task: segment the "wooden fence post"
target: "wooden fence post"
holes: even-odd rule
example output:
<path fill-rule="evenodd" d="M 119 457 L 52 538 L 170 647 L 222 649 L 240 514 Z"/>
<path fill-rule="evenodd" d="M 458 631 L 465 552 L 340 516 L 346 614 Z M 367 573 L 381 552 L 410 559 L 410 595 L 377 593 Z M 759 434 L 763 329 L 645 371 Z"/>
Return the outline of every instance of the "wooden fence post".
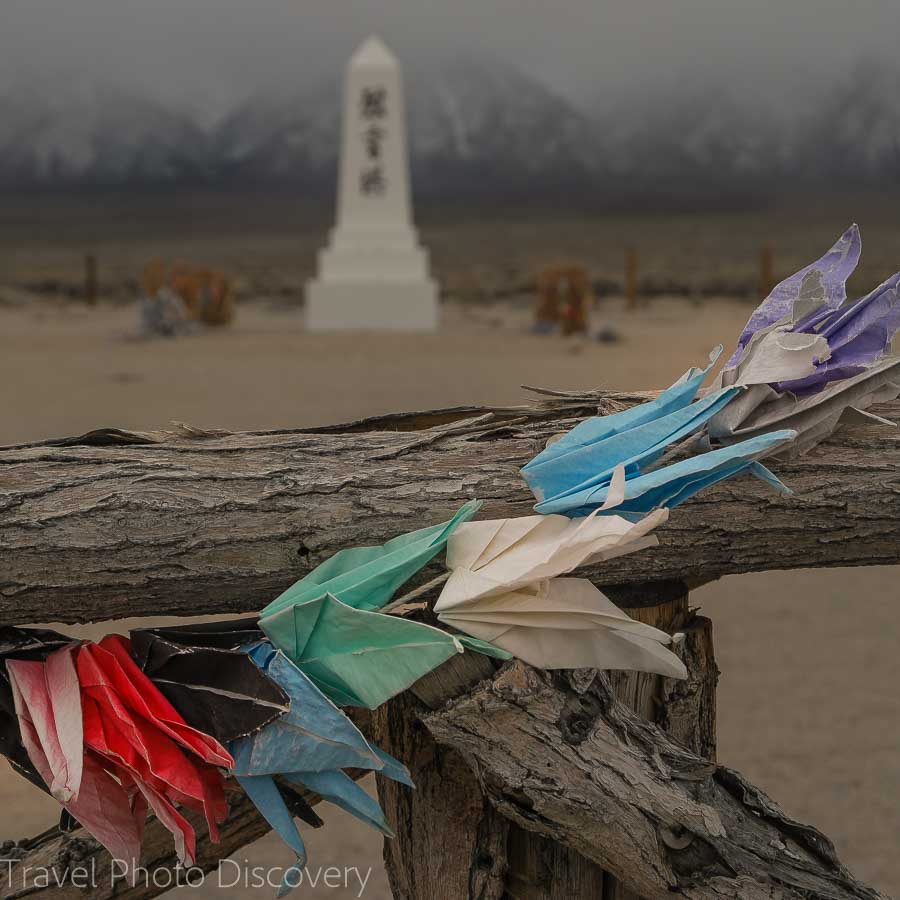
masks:
<path fill-rule="evenodd" d="M 417 787 L 414 792 L 387 779 L 377 778 L 379 797 L 396 837 L 384 842 L 384 857 L 394 900 L 464 900 L 471 897 L 480 900 L 499 900 L 503 897 L 508 822 L 496 812 L 479 787 L 476 776 L 458 753 L 438 746 L 421 721 L 423 713 L 442 704 L 445 695 L 453 696 L 464 692 L 468 685 L 493 676 L 494 666 L 486 657 L 467 653 L 417 682 L 412 691 L 393 699 L 373 713 L 372 732 L 376 743 L 405 762 Z M 455 679 L 451 685 L 445 680 L 448 674 Z"/>
<path fill-rule="evenodd" d="M 637 250 L 633 247 L 628 247 L 625 251 L 625 264 L 624 293 L 627 309 L 632 310 L 636 309 L 637 305 L 638 286 L 637 265 Z"/>
<path fill-rule="evenodd" d="M 403 695 L 376 712 L 373 723 L 376 742 L 409 764 L 417 785 L 416 792 L 407 792 L 388 779 L 379 779 L 379 794 L 397 838 L 385 842 L 385 861 L 395 899 L 410 900 L 426 897 L 446 900 L 641 900 L 609 873 L 567 846 L 526 830 L 498 815 L 482 792 L 475 776 L 456 752 L 439 746 L 420 722 L 423 711 L 439 706 L 477 681 L 492 676 L 495 666 L 485 658 L 467 654 L 466 673 L 458 666 L 443 669 L 438 680 L 426 677 L 412 689 L 416 696 Z M 684 683 L 647 673 L 616 672 L 609 675 L 618 699 L 694 752 L 709 759 L 715 759 L 715 689 L 718 672 L 713 658 L 710 620 L 691 614 L 687 590 L 682 584 L 664 583 L 629 588 L 620 605 L 635 619 L 673 633 L 680 631 L 686 636 L 678 649 L 690 674 Z M 561 675 L 583 683 L 593 677 L 587 669 Z M 448 672 L 460 678 L 458 684 L 447 687 Z"/>
<path fill-rule="evenodd" d="M 672 633 L 681 632 L 685 637 L 678 651 L 688 670 L 688 678 L 682 682 L 647 673 L 627 672 L 611 673 L 610 678 L 618 698 L 647 720 L 656 724 L 680 743 L 697 754 L 714 762 L 716 758 L 716 727 L 715 704 L 718 670 L 714 660 L 711 620 L 696 615 L 689 609 L 689 593 L 686 587 L 678 591 L 677 586 L 672 599 L 665 599 L 653 606 L 621 606 L 630 617 Z M 629 890 L 610 874 L 601 900 L 640 900 L 639 896 Z M 661 592 L 648 585 L 645 596 L 652 601 L 654 594 L 672 594 L 671 589 Z M 638 593 L 633 590 L 628 593 L 636 598 Z"/>
<path fill-rule="evenodd" d="M 84 256 L 84 296 L 87 303 L 92 306 L 96 305 L 98 292 L 98 280 L 97 259 L 95 255 L 89 253 Z"/>

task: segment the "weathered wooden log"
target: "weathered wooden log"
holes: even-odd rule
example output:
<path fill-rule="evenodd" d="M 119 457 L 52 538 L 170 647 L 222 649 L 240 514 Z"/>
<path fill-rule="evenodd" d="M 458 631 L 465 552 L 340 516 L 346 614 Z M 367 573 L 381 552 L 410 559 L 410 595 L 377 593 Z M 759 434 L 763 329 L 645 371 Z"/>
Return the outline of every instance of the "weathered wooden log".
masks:
<path fill-rule="evenodd" d="M 498 677 L 424 719 L 437 743 L 458 752 L 467 762 L 495 807 L 513 823 L 563 844 L 599 864 L 645 900 L 665 900 L 674 893 L 695 900 L 836 900 L 846 898 L 876 899 L 882 895 L 856 881 L 840 863 L 829 840 L 813 828 L 790 820 L 766 795 L 735 772 L 693 754 L 615 699 L 609 679 L 600 672 L 587 683 L 577 677 L 541 673 L 517 662 L 507 665 Z"/>
<path fill-rule="evenodd" d="M 637 896 L 601 867 L 569 847 L 504 820 L 486 800 L 473 773 L 454 750 L 439 746 L 421 723 L 424 714 L 471 688 L 478 680 L 492 676 L 494 667 L 486 658 L 473 655 L 453 667 L 444 667 L 415 685 L 411 692 L 381 708 L 374 717 L 376 741 L 411 765 L 418 790 L 412 794 L 388 779 L 379 779 L 379 794 L 398 838 L 385 844 L 385 861 L 396 899 L 411 900 L 436 891 L 435 897 L 522 900 L 636 900 Z M 687 590 L 683 586 L 678 594 L 656 605 L 627 610 L 633 617 L 667 631 L 686 634 L 680 650 L 689 674 L 684 682 L 644 673 L 616 672 L 609 675 L 617 698 L 699 755 L 715 758 L 714 708 L 717 671 L 712 656 L 710 621 L 689 611 Z M 643 593 L 651 597 L 660 592 L 649 584 Z M 593 678 L 593 673 L 579 672 L 575 679 Z"/>
<path fill-rule="evenodd" d="M 564 405 L 561 413 L 475 415 L 470 409 L 380 419 L 318 431 L 224 434 L 185 429 L 167 435 L 105 430 L 76 439 L 0 450 L 0 624 L 55 620 L 79 622 L 123 616 L 235 612 L 257 609 L 334 552 L 349 545 L 377 543 L 401 532 L 441 521 L 472 496 L 485 500 L 485 518 L 529 514 L 533 501 L 517 471 L 552 435 L 574 424 L 573 413 L 589 414 L 593 402 Z M 609 562 L 593 577 L 606 586 L 672 579 L 696 584 L 729 573 L 816 566 L 870 565 L 900 562 L 900 435 L 889 427 L 848 427 L 801 460 L 773 466 L 797 494 L 784 499 L 747 475 L 709 490 L 684 505 L 660 533 L 661 547 Z M 900 403 L 876 410 L 891 419 L 900 419 Z"/>
<path fill-rule="evenodd" d="M 416 900 L 421 897 L 445 900 L 464 898 L 499 900 L 503 896 L 508 825 L 485 797 L 476 778 L 463 759 L 455 751 L 438 747 L 420 720 L 423 714 L 494 674 L 493 664 L 485 657 L 469 653 L 420 680 L 414 688 L 377 710 L 373 717 L 374 741 L 408 765 L 417 788 L 413 792 L 387 779 L 377 778 L 380 800 L 396 836 L 384 843 L 384 859 L 395 900 Z"/>
<path fill-rule="evenodd" d="M 8 842 L 0 848 L 0 900 L 12 900 L 36 894 L 44 900 L 74 900 L 88 896 L 93 900 L 107 900 L 114 897 L 118 900 L 149 900 L 179 885 L 196 886 L 202 882 L 204 874 L 216 870 L 221 860 L 268 832 L 270 827 L 246 796 L 236 792 L 232 795 L 229 819 L 222 828 L 218 844 L 209 842 L 200 817 L 190 812 L 184 813 L 194 826 L 198 836 L 196 865 L 190 868 L 181 867 L 176 856 L 171 833 L 153 816 L 148 819 L 141 847 L 140 867 L 132 884 L 122 864 L 116 863 L 96 841 L 79 828 L 70 834 L 62 834 L 56 828 L 15 845 Z M 301 802 L 318 803 L 318 797 L 307 793 Z M 289 852 L 285 864 L 289 864 Z"/>

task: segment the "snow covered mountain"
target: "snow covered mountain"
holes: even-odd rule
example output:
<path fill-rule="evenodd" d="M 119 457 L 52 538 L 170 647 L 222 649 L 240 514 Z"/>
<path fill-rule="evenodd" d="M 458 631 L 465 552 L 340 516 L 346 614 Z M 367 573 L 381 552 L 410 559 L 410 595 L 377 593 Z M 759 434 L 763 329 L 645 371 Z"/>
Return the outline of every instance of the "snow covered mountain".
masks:
<path fill-rule="evenodd" d="M 716 87 L 690 92 L 681 88 L 629 100 L 601 114 L 588 113 L 531 78 L 504 64 L 467 58 L 446 66 L 407 67 L 406 78 L 413 178 L 418 197 L 547 197 L 634 190 L 725 190 L 734 186 L 783 184 L 787 181 L 882 184 L 900 180 L 900 69 L 867 65 L 822 93 L 822 100 L 789 113 L 739 99 Z M 0 89 L 0 189 L 68 185 L 181 184 L 201 182 L 222 185 L 295 183 L 326 196 L 333 190 L 340 125 L 339 84 L 309 85 L 296 90 L 259 92 L 211 125 L 201 127 L 190 113 L 122 90 L 58 80 Z"/>
<path fill-rule="evenodd" d="M 600 158 L 593 127 L 586 115 L 538 83 L 505 66 L 468 61 L 425 73 L 407 71 L 406 84 L 411 164 L 418 194 L 483 193 L 527 188 L 529 183 L 538 191 L 582 180 L 597 171 Z M 259 181 L 284 179 L 331 184 L 335 174 L 340 122 L 339 89 L 337 85 L 288 95 L 259 94 L 228 116 L 212 137 L 220 172 L 230 179 Z"/>
<path fill-rule="evenodd" d="M 47 83 L 17 86 L 0 95 L 0 186 L 22 188 L 60 184 L 94 184 L 150 183 L 192 180 L 206 176 L 209 157 L 208 137 L 187 115 L 140 96 L 91 84 L 61 81 L 51 85 Z"/>
<path fill-rule="evenodd" d="M 735 179 L 743 180 L 769 177 L 788 171 L 792 164 L 794 136 L 789 123 L 772 111 L 740 101 L 721 90 L 709 88 L 699 93 L 652 97 L 615 108 L 601 118 L 600 128 L 604 136 L 604 155 L 615 174 L 658 181 L 681 179 L 696 181 L 707 179 L 713 182 Z"/>
<path fill-rule="evenodd" d="M 847 80 L 833 87 L 814 111 L 799 137 L 795 156 L 806 163 L 806 176 L 810 178 L 886 184 L 900 180 L 900 71 L 881 65 L 869 63 L 858 66 Z"/>

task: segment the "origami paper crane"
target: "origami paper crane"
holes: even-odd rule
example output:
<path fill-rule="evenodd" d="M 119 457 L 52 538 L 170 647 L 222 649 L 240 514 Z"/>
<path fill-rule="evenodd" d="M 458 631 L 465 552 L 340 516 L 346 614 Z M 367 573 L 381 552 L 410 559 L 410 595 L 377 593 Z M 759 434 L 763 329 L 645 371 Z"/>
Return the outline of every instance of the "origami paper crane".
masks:
<path fill-rule="evenodd" d="M 466 647 L 506 659 L 508 654 L 474 638 L 457 638 L 431 626 L 373 612 L 386 604 L 400 586 L 443 549 L 454 530 L 477 513 L 481 502 L 469 501 L 448 522 L 400 536 L 381 546 L 352 548 L 339 552 L 268 605 L 261 614 L 260 626 L 269 639 L 337 705 L 378 706 Z"/>
<path fill-rule="evenodd" d="M 260 621 L 266 635 L 330 700 L 339 705 L 352 705 L 376 708 L 455 654 L 463 652 L 464 646 L 459 639 L 440 629 L 398 617 L 357 609 L 328 593 L 294 604 Z"/>
<path fill-rule="evenodd" d="M 70 644 L 48 655 L 44 661 L 8 660 L 7 667 L 24 744 L 33 765 L 65 808 L 116 857 L 127 862 L 138 859 L 140 838 L 148 807 L 173 834 L 180 861 L 188 865 L 195 859 L 195 838 L 193 828 L 175 806 L 204 813 L 212 840 L 217 840 L 217 824 L 227 816 L 223 777 L 218 768 L 230 768 L 234 760 L 215 739 L 190 727 L 131 659 L 128 639 L 112 634 L 98 643 Z"/>
<path fill-rule="evenodd" d="M 588 419 L 549 445 L 522 469 L 522 474 L 538 501 L 534 509 L 541 514 L 560 513 L 574 518 L 598 510 L 603 513 L 613 510 L 620 515 L 642 515 L 657 507 L 674 507 L 702 489 L 746 470 L 785 493 L 790 491 L 756 460 L 795 438 L 794 431 L 782 430 L 716 451 L 700 454 L 651 471 L 669 446 L 700 432 L 709 420 L 735 400 L 744 388 L 725 387 L 693 402 L 701 384 L 721 352 L 721 346 L 710 355 L 710 365 L 704 370 L 692 368 L 678 381 L 652 401 L 615 414 Z"/>
<path fill-rule="evenodd" d="M 858 226 L 853 224 L 824 256 L 778 284 L 750 317 L 738 340 L 738 348 L 726 364 L 726 369 L 735 367 L 755 334 L 783 320 L 796 311 L 802 319 L 817 309 L 823 308 L 833 310 L 841 306 L 846 298 L 846 281 L 856 268 L 861 252 L 861 239 Z"/>
<path fill-rule="evenodd" d="M 399 587 L 439 553 L 456 527 L 474 516 L 482 504 L 474 500 L 468 502 L 447 522 L 399 536 L 380 546 L 348 548 L 340 551 L 288 589 L 263 609 L 260 615 L 262 628 L 266 630 L 266 620 L 288 607 L 321 597 L 328 592 L 348 606 L 364 610 L 375 610 L 385 605 Z"/>
<path fill-rule="evenodd" d="M 32 763 L 56 799 L 116 858 L 132 865 L 140 857 L 140 843 L 146 806 L 141 795 L 132 798 L 126 789 L 129 782 L 121 783 L 110 775 L 95 756 L 85 752 L 81 716 L 81 699 L 74 659 L 78 644 L 71 644 L 48 656 L 45 661 L 12 660 L 8 662 L 9 677 L 24 744 Z"/>
<path fill-rule="evenodd" d="M 177 804 L 203 814 L 212 840 L 218 840 L 218 825 L 227 815 L 223 778 L 217 767 L 230 768 L 233 760 L 226 750 L 213 738 L 190 727 L 131 658 L 129 642 L 122 636 L 110 635 L 97 644 L 82 644 L 75 659 L 81 694 L 85 745 L 124 783 L 132 782 L 161 822 L 173 833 L 179 858 L 186 862 L 195 860 L 195 838 L 192 826 L 176 809 Z"/>
<path fill-rule="evenodd" d="M 288 695 L 242 652 L 222 645 L 237 647 L 262 637 L 256 620 L 211 623 L 212 627 L 191 625 L 131 631 L 132 654 L 142 670 L 192 727 L 225 743 L 256 731 L 288 711 L 290 703 Z"/>
<path fill-rule="evenodd" d="M 341 770 L 348 767 L 377 771 L 389 778 L 412 786 L 408 771 L 402 764 L 368 742 L 348 718 L 318 690 L 309 678 L 268 642 L 260 642 L 246 648 L 249 658 L 286 691 L 291 700 L 291 711 L 255 734 L 231 743 L 230 749 L 234 757 L 234 775 L 262 814 L 297 856 L 297 864 L 285 874 L 280 896 L 290 887 L 293 873 L 307 863 L 305 847 L 275 777 L 305 787 L 388 835 L 392 833 L 377 802 Z"/>
<path fill-rule="evenodd" d="M 31 761 L 22 740 L 6 663 L 10 660 L 25 660 L 42 661 L 55 651 L 73 642 L 71 638 L 52 630 L 1 626 L 0 631 L 0 753 L 6 756 L 14 770 L 44 791 L 50 790 Z"/>
<path fill-rule="evenodd" d="M 709 420 L 710 441 L 724 444 L 761 434 L 775 427 L 795 429 L 799 436 L 790 447 L 784 448 L 788 455 L 803 454 L 843 423 L 864 420 L 893 424 L 864 412 L 872 404 L 896 398 L 900 392 L 900 359 L 888 356 L 893 336 L 900 327 L 900 273 L 893 275 L 872 292 L 847 305 L 845 283 L 858 261 L 861 244 L 858 228 L 854 224 L 824 257 L 779 284 L 753 315 L 741 335 L 736 352 L 728 362 L 716 382 L 721 387 L 744 385 L 750 389 Z"/>
<path fill-rule="evenodd" d="M 583 565 L 623 555 L 658 543 L 649 532 L 668 518 L 668 511 L 659 509 L 635 523 L 618 516 L 593 515 L 583 520 L 554 515 L 477 522 L 461 526 L 448 543 L 447 566 L 453 571 L 435 606 L 439 621 L 496 644 L 531 665 L 546 669 L 590 667 L 654 672 L 676 678 L 687 677 L 682 662 L 663 646 L 672 642 L 669 634 L 630 619 L 586 579 L 556 577 Z"/>

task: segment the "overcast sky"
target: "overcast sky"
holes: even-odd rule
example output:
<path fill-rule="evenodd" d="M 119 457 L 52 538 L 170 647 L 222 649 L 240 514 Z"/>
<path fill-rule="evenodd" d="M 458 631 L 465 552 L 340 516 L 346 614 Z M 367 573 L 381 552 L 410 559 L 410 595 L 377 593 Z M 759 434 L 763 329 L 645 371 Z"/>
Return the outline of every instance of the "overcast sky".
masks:
<path fill-rule="evenodd" d="M 343 60 L 368 32 L 378 32 L 404 59 L 451 55 L 462 52 L 490 54 L 511 62 L 580 102 L 613 102 L 640 92 L 664 92 L 684 82 L 702 82 L 765 98 L 803 97 L 863 58 L 893 59 L 900 30 L 900 0 L 519 0 L 141 0 L 0 0 L 0 79 L 79 76 L 149 89 L 164 99 L 180 98 L 195 106 L 220 107 L 277 81 L 302 84 L 337 76 Z"/>

